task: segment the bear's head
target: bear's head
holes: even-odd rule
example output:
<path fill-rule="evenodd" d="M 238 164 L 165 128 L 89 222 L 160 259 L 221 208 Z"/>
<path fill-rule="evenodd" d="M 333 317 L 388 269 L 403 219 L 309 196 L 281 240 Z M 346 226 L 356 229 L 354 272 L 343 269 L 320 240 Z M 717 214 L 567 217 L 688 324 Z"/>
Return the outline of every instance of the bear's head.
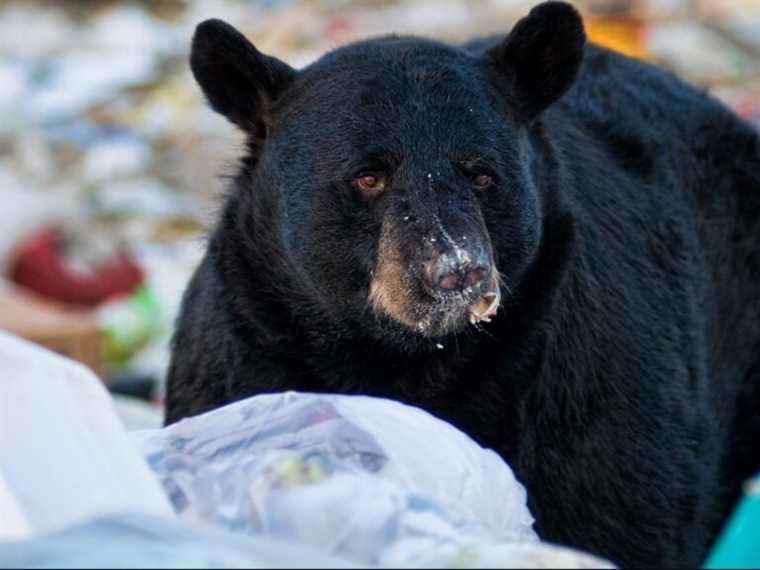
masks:
<path fill-rule="evenodd" d="M 259 236 L 237 236 L 238 247 L 260 248 L 288 265 L 291 279 L 310 292 L 329 318 L 370 321 L 376 329 L 413 337 L 436 338 L 494 318 L 502 302 L 519 286 L 539 247 L 542 229 L 542 201 L 533 154 L 539 116 L 572 85 L 582 60 L 585 36 L 577 10 L 562 2 L 547 2 L 535 8 L 500 42 L 480 53 L 419 38 L 388 36 L 336 49 L 300 71 L 258 51 L 242 34 L 220 20 L 208 20 L 197 27 L 191 54 L 191 69 L 213 108 L 241 128 L 248 136 L 249 154 L 235 190 L 246 198 L 235 201 L 237 219 L 251 219 L 238 227 Z"/>

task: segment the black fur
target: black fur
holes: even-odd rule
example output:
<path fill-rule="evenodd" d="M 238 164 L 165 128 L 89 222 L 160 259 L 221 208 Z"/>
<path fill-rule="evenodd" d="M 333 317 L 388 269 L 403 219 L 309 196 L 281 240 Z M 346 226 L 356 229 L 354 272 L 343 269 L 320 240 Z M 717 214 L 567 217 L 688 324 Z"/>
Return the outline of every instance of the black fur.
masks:
<path fill-rule="evenodd" d="M 278 97 L 295 76 L 296 72 L 285 63 L 260 53 L 239 31 L 221 20 L 211 19 L 199 25 L 193 38 L 190 63 L 194 76 L 205 92 L 212 107 L 219 113 L 228 117 L 231 121 L 249 132 L 260 129 L 266 120 L 271 102 Z"/>
<path fill-rule="evenodd" d="M 340 48 L 302 71 L 281 73 L 286 65 L 262 54 L 222 24 L 204 24 L 226 48 L 215 65 L 201 63 L 216 48 L 195 37 L 192 66 L 212 105 L 249 132 L 250 147 L 209 243 L 207 255 L 188 288 L 175 338 L 167 401 L 169 423 L 254 394 L 287 390 L 352 393 L 389 397 L 425 408 L 503 455 L 527 487 L 539 534 L 546 539 L 587 549 L 627 566 L 694 566 L 700 563 L 737 495 L 740 481 L 760 464 L 760 150 L 757 133 L 714 100 L 660 69 L 594 46 L 584 48 L 580 17 L 564 4 L 551 2 L 536 9 L 506 38 L 456 47 L 416 38 L 385 37 Z M 491 324 L 418 331 L 371 307 L 367 300 L 384 219 L 396 228 L 390 238 L 411 266 L 434 228 L 464 227 L 484 247 L 489 246 L 503 278 L 501 310 Z M 350 181 L 365 170 L 387 173 L 389 190 L 371 200 L 361 195 Z M 251 126 L 249 102 L 268 100 L 266 127 Z M 493 176 L 494 186 L 477 192 L 462 164 Z M 421 311 L 433 310 L 412 286 L 408 298 Z"/>
<path fill-rule="evenodd" d="M 506 75 L 514 80 L 515 97 L 527 118 L 532 118 L 551 104 L 569 88 L 575 79 L 582 61 L 585 38 L 582 22 L 571 5 L 561 2 L 550 1 L 537 5 L 527 17 L 518 22 L 509 35 L 496 47 L 491 49 L 488 54 L 504 71 Z"/>

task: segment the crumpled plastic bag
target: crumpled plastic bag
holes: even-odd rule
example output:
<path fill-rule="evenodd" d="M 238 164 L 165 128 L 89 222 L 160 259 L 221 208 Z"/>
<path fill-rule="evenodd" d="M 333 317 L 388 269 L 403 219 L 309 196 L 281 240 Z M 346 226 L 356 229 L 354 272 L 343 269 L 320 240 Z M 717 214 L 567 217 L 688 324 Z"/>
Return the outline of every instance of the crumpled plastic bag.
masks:
<path fill-rule="evenodd" d="M 164 428 L 131 434 L 164 487 L 181 519 L 208 522 L 236 531 L 305 543 L 359 564 L 401 567 L 552 566 L 598 566 L 604 562 L 538 542 L 526 504 L 526 492 L 505 462 L 492 451 L 483 449 L 459 430 L 421 410 L 392 401 L 368 397 L 291 393 L 260 395 Z"/>

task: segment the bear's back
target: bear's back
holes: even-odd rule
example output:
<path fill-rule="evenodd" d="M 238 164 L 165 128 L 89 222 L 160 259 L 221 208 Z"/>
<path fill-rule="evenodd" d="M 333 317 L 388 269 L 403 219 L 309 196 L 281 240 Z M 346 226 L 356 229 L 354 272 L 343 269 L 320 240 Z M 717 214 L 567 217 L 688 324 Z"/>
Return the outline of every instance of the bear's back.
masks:
<path fill-rule="evenodd" d="M 711 377 L 722 383 L 714 392 L 716 410 L 723 407 L 723 398 L 740 402 L 736 417 L 738 437 L 734 450 L 735 470 L 731 473 L 734 489 L 756 469 L 760 424 L 757 409 L 760 398 L 760 360 L 756 352 L 760 342 L 760 304 L 756 293 L 760 270 L 760 140 L 756 131 L 703 89 L 690 85 L 666 70 L 590 44 L 577 82 L 546 119 L 549 130 L 556 124 L 563 140 L 576 137 L 593 145 L 561 144 L 577 184 L 569 189 L 575 203 L 608 229 L 620 222 L 630 229 L 639 228 L 641 244 L 649 241 L 649 252 L 643 248 L 636 255 L 649 255 L 666 270 L 663 276 L 672 284 L 687 278 L 691 306 L 674 302 L 677 311 L 703 315 L 711 350 L 708 360 Z M 595 206 L 607 199 L 600 194 L 614 194 L 620 205 L 636 201 L 636 205 L 615 211 Z M 619 184 L 587 184 L 584 180 L 607 177 L 620 172 Z M 603 167 L 584 153 L 591 148 L 608 159 Z M 614 241 L 614 232 L 601 231 L 593 235 L 600 240 Z M 634 210 L 640 224 L 625 221 L 625 211 Z M 632 242 L 621 243 L 615 256 L 624 257 Z M 637 239 L 633 232 L 626 232 L 627 240 Z"/>

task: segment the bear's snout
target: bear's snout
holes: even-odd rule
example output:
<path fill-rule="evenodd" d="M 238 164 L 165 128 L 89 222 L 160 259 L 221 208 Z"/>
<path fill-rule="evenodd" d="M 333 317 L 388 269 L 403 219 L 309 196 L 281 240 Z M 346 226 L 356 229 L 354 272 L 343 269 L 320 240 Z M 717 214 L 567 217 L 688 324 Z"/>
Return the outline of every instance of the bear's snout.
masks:
<path fill-rule="evenodd" d="M 465 293 L 475 295 L 483 293 L 486 286 L 489 282 L 492 269 L 488 257 L 482 253 L 474 254 L 457 248 L 456 251 L 441 254 L 423 264 L 423 282 L 427 291 L 432 295 L 437 297 L 455 293 Z"/>

